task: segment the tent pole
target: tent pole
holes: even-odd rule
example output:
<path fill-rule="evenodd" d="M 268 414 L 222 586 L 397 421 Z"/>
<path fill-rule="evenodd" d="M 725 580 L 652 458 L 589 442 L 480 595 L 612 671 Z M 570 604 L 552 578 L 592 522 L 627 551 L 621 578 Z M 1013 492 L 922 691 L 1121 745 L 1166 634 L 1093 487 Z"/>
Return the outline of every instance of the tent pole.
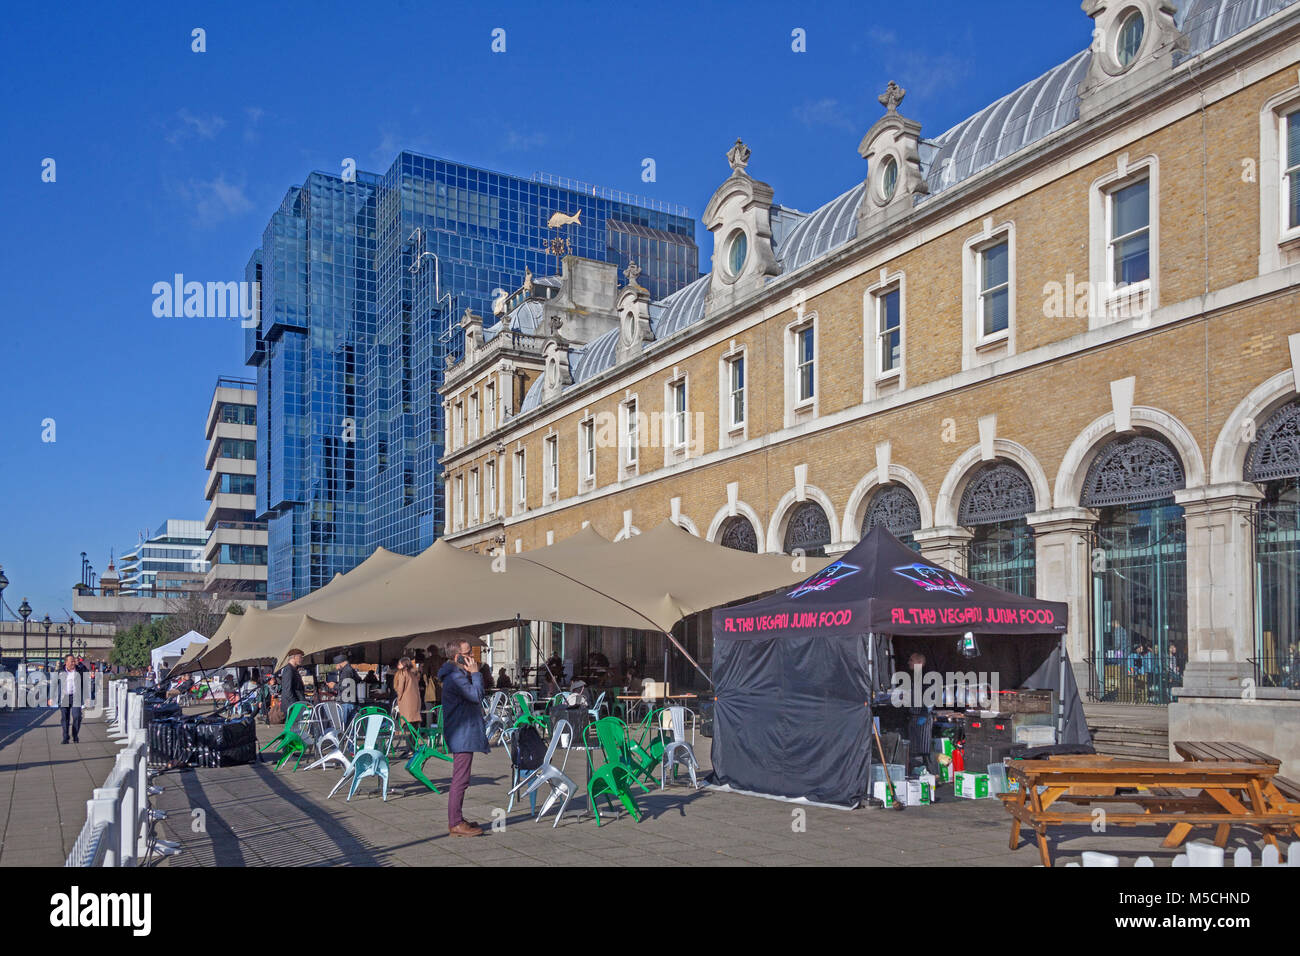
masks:
<path fill-rule="evenodd" d="M 1060 661 L 1058 687 L 1058 711 L 1057 744 L 1063 743 L 1065 718 L 1064 685 L 1066 662 L 1066 636 L 1062 633 L 1060 644 L 1059 655 Z"/>
<path fill-rule="evenodd" d="M 705 679 L 708 683 L 710 687 L 715 687 L 714 682 L 683 646 L 670 632 L 664 631 L 665 636 L 683 655 L 688 661 Z M 667 676 L 667 643 L 665 646 L 665 681 Z"/>
<path fill-rule="evenodd" d="M 529 626 L 530 637 L 539 659 L 542 663 L 551 679 L 552 683 L 558 690 L 561 685 L 551 670 L 548 662 L 542 659 L 540 640 L 539 636 L 532 632 L 531 626 Z M 523 623 L 519 614 L 516 614 L 516 625 L 520 627 L 526 626 Z"/>

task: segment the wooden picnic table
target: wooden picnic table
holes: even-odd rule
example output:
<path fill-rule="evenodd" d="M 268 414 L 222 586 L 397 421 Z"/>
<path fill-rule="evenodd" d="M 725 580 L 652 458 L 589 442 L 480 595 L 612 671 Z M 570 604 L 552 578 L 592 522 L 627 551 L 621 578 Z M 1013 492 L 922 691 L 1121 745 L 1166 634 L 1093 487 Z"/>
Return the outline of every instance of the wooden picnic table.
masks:
<path fill-rule="evenodd" d="M 1018 848 L 1021 826 L 1029 826 L 1036 834 L 1043 865 L 1052 866 L 1047 837 L 1047 827 L 1067 825 L 1092 826 L 1096 806 L 1105 807 L 1105 824 L 1114 826 L 1169 825 L 1171 829 L 1162 845 L 1172 848 L 1181 845 L 1194 826 L 1217 826 L 1216 839 L 1225 843 L 1232 824 L 1257 827 L 1274 847 L 1277 835 L 1300 825 L 1300 808 L 1293 809 L 1267 794 L 1278 765 L 1257 761 L 1145 761 L 1091 755 L 1058 757 L 1037 761 L 1012 761 L 1007 772 L 1018 784 L 1018 790 L 1000 796 L 1013 821 L 1009 848 Z M 1081 805 L 1082 809 L 1072 812 L 1053 808 L 1058 802 Z M 1135 805 L 1137 810 L 1110 809 L 1111 805 Z M 1119 793 L 1136 788 L 1142 792 Z"/>
<path fill-rule="evenodd" d="M 1258 763 L 1280 768 L 1281 762 L 1278 758 L 1241 743 L 1216 741 L 1174 741 L 1175 752 L 1186 761 L 1215 763 L 1236 761 Z M 1264 786 L 1264 795 L 1271 806 L 1284 808 L 1300 815 L 1300 783 L 1274 774 Z M 1216 834 L 1216 845 L 1225 846 L 1227 837 L 1225 827 L 1220 829 Z M 1295 835 L 1300 836 L 1300 824 L 1294 828 Z"/>

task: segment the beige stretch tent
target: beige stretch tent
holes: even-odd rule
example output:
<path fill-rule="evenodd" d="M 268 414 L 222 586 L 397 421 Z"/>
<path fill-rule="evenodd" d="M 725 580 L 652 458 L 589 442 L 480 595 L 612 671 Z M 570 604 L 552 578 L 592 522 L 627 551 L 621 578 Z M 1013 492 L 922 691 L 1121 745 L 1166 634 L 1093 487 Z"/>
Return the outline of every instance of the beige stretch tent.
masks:
<path fill-rule="evenodd" d="M 168 674 L 181 674 L 188 673 L 190 669 L 183 669 L 186 665 L 195 661 L 206 651 L 208 646 L 206 642 L 193 642 L 185 648 L 181 656 Z"/>
<path fill-rule="evenodd" d="M 481 634 L 507 627 L 518 621 L 542 621 L 654 631 L 668 635 L 682 617 L 798 582 L 823 562 L 814 560 L 798 567 L 789 557 L 739 552 L 696 538 L 668 520 L 658 527 L 622 542 L 610 542 L 589 527 L 547 548 L 493 558 L 461 550 L 440 540 L 411 559 L 381 551 L 315 593 L 271 611 L 251 612 L 234 621 L 229 615 L 208 646 L 225 645 L 201 656 L 199 666 L 220 666 L 282 659 L 293 646 L 317 661 L 342 648 L 368 646 L 394 657 L 408 646 L 455 635 Z"/>
<path fill-rule="evenodd" d="M 294 647 L 317 659 L 346 647 L 434 640 L 504 629 L 518 620 L 538 620 L 644 629 L 656 626 L 634 607 L 630 607 L 517 554 L 493 558 L 462 550 L 440 540 L 387 577 L 374 579 L 343 594 L 327 608 L 316 604 L 310 614 L 318 623 L 331 625 L 285 636 L 282 652 Z M 575 550 L 610 546 L 595 531 L 585 531 L 552 547 Z M 259 631 L 268 625 L 264 620 L 258 622 Z"/>
<path fill-rule="evenodd" d="M 430 641 L 439 637 L 498 630 L 517 621 L 546 621 L 662 632 L 685 654 L 670 632 L 683 617 L 800 581 L 825 561 L 816 559 L 798 567 L 789 557 L 738 552 L 697 538 L 668 520 L 653 530 L 620 542 L 610 542 L 589 527 L 562 542 L 534 551 L 490 558 L 454 548 L 440 541 L 386 578 L 374 578 L 341 596 L 346 608 L 326 625 L 319 606 L 313 609 L 313 626 L 294 634 L 283 650 L 295 647 L 316 658 L 345 647 L 380 644 L 393 655 L 401 652 L 402 639 Z"/>
<path fill-rule="evenodd" d="M 228 613 L 209 642 L 195 659 L 180 661 L 171 674 L 176 675 L 204 669 L 276 662 L 283 642 L 277 638 L 291 636 L 304 614 L 318 607 L 327 607 L 345 592 L 353 590 L 366 581 L 391 573 L 410 561 L 410 557 L 379 548 L 361 564 L 345 574 L 338 574 L 325 585 L 313 592 L 272 611 L 251 608 L 241 615 Z"/>

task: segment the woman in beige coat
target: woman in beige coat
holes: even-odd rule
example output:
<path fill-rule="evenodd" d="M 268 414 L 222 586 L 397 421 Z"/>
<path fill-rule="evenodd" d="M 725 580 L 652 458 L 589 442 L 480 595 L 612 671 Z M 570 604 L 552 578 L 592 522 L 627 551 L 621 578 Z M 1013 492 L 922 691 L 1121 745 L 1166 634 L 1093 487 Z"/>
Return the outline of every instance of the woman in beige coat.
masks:
<path fill-rule="evenodd" d="M 412 670 L 410 657 L 404 657 L 400 659 L 393 683 L 398 713 L 417 727 L 420 722 L 421 701 L 419 693 L 418 678 Z"/>

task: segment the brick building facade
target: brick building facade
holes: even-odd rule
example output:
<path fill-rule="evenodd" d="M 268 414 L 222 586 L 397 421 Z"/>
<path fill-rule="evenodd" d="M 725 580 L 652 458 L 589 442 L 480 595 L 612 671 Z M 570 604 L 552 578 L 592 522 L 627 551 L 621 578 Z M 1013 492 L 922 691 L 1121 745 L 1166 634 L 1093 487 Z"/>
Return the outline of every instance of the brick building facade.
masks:
<path fill-rule="evenodd" d="M 661 303 L 611 268 L 576 258 L 500 305 L 494 325 L 468 315 L 466 354 L 442 389 L 449 425 L 445 538 L 460 547 L 518 552 L 559 540 L 588 524 L 616 539 L 670 518 L 697 536 L 763 552 L 841 553 L 879 522 L 929 557 L 992 584 L 1070 603 L 1069 649 L 1083 686 L 1106 698 L 1163 704 L 1183 682 L 1209 689 L 1248 674 L 1261 685 L 1296 686 L 1300 493 L 1300 6 L 1283 1 L 1085 2 L 1096 28 L 1091 47 L 936 138 L 899 110 L 905 92 L 890 83 L 881 117 L 861 140 L 866 179 L 807 216 L 774 203 L 775 190 L 748 173 L 749 151 L 739 140 L 727 155 L 731 170 L 703 215 L 715 241 L 711 272 Z"/>

